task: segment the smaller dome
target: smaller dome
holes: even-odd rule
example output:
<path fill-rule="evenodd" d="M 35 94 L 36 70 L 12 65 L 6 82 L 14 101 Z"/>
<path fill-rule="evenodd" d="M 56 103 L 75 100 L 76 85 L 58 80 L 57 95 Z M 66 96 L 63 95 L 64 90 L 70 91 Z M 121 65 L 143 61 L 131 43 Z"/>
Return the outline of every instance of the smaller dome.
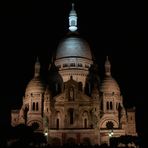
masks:
<path fill-rule="evenodd" d="M 44 93 L 45 89 L 45 84 L 41 79 L 40 77 L 34 77 L 28 84 L 26 88 L 26 93 Z"/>
<path fill-rule="evenodd" d="M 120 89 L 118 84 L 117 84 L 116 80 L 115 80 L 110 76 L 106 76 L 102 83 L 101 88 L 100 86 L 100 91 L 104 93 L 116 93 L 114 94 L 120 93 Z"/>

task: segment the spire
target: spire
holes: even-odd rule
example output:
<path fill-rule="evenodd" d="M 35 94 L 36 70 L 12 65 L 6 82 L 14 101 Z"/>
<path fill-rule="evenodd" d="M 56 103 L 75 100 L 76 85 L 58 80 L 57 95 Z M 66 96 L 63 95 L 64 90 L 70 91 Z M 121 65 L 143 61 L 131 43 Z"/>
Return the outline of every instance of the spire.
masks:
<path fill-rule="evenodd" d="M 110 62 L 108 58 L 108 56 L 106 57 L 105 66 L 105 75 L 107 76 L 111 76 L 111 66 Z"/>
<path fill-rule="evenodd" d="M 72 33 L 73 32 L 77 30 L 77 16 L 76 12 L 74 8 L 74 3 L 72 3 L 72 10 L 70 11 L 69 18 L 69 29 Z"/>
<path fill-rule="evenodd" d="M 37 57 L 35 65 L 35 70 L 34 77 L 38 77 L 40 74 L 40 65 L 39 58 Z"/>

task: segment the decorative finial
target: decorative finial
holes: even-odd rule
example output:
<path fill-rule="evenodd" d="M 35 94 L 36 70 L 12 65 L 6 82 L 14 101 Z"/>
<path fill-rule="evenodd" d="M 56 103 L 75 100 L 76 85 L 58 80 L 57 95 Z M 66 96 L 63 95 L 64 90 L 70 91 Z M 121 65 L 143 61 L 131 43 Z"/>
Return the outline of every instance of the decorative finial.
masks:
<path fill-rule="evenodd" d="M 108 56 L 106 56 L 105 68 L 105 72 L 106 76 L 111 76 L 111 66 Z"/>
<path fill-rule="evenodd" d="M 106 61 L 109 61 L 108 56 L 106 56 Z"/>
<path fill-rule="evenodd" d="M 35 68 L 35 72 L 34 77 L 38 77 L 40 74 L 40 64 L 38 56 L 36 59 Z"/>
<path fill-rule="evenodd" d="M 72 74 L 70 77 L 70 80 L 74 79 L 73 78 Z"/>
<path fill-rule="evenodd" d="M 74 3 L 72 3 L 72 10 L 74 10 Z"/>
<path fill-rule="evenodd" d="M 77 30 L 77 16 L 76 12 L 74 8 L 74 3 L 72 3 L 72 10 L 70 11 L 69 18 L 69 29 L 72 33 L 73 32 Z"/>
<path fill-rule="evenodd" d="M 36 63 L 39 63 L 39 59 L 37 55 L 36 59 Z"/>

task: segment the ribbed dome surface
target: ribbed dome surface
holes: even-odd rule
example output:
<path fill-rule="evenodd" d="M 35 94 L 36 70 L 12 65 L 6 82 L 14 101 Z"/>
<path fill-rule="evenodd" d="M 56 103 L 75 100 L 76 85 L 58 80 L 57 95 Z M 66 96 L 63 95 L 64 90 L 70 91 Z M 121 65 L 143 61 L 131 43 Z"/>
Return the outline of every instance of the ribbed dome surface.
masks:
<path fill-rule="evenodd" d="M 102 83 L 101 88 L 100 86 L 100 91 L 106 93 L 120 93 L 120 89 L 119 86 L 115 80 L 110 76 L 106 76 Z"/>
<path fill-rule="evenodd" d="M 56 58 L 57 59 L 63 58 L 66 57 L 83 57 L 88 59 L 92 59 L 91 51 L 89 46 L 87 42 L 83 39 L 79 37 L 71 36 L 72 37 L 68 37 L 62 40 L 59 45 L 57 49 Z"/>
<path fill-rule="evenodd" d="M 45 84 L 41 79 L 40 77 L 34 77 L 28 84 L 26 88 L 26 93 L 35 93 L 33 92 L 43 93 L 45 90 Z"/>

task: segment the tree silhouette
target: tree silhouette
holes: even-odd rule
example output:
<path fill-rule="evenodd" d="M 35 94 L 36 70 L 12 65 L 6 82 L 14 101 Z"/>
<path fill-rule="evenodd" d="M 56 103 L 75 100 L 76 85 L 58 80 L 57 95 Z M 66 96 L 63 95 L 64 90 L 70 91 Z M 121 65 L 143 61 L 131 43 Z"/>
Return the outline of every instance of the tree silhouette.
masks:
<path fill-rule="evenodd" d="M 24 115 L 25 125 L 27 125 L 27 114 L 29 110 L 28 107 L 25 107 L 24 111 Z"/>

